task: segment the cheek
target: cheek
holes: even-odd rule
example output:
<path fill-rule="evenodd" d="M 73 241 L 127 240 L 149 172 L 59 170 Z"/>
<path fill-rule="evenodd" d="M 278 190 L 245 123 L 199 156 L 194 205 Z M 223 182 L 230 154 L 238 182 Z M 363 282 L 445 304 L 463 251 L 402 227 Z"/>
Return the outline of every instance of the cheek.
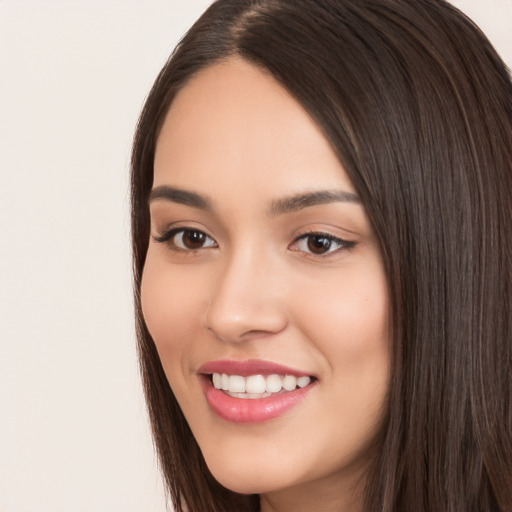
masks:
<path fill-rule="evenodd" d="M 176 375 L 176 373 L 168 370 L 182 362 L 182 356 L 188 340 L 194 339 L 194 334 L 197 329 L 202 301 L 198 294 L 198 287 L 190 280 L 192 276 L 185 271 L 176 271 L 169 265 L 152 256 L 150 248 L 144 269 L 141 286 L 141 302 L 144 319 L 154 342 L 167 375 Z"/>
<path fill-rule="evenodd" d="M 310 287 L 307 297 L 296 294 L 296 309 L 301 311 L 301 329 L 315 345 L 329 364 L 334 385 L 346 396 L 359 396 L 367 390 L 375 396 L 379 394 L 374 392 L 380 389 L 384 394 L 387 387 L 390 357 L 389 311 L 387 286 L 383 270 L 378 261 L 373 265 L 367 265 L 359 271 L 355 268 L 345 272 L 340 272 L 329 280 L 323 280 L 323 285 Z"/>
<path fill-rule="evenodd" d="M 368 264 L 345 269 L 332 275 L 327 279 L 316 279 L 301 287 L 307 290 L 307 294 L 296 293 L 297 306 L 306 314 L 310 324 L 309 330 L 312 336 L 316 337 L 315 332 L 329 345 L 328 339 L 336 346 L 335 340 L 343 339 L 346 347 L 351 347 L 355 350 L 362 349 L 366 345 L 378 344 L 388 337 L 388 322 L 389 318 L 387 285 L 384 273 L 379 261 L 375 261 L 372 265 Z"/>

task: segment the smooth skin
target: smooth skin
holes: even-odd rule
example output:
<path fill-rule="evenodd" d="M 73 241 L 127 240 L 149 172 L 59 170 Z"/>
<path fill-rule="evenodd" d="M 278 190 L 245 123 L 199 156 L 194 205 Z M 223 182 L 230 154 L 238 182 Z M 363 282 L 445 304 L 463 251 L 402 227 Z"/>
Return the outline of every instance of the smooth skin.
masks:
<path fill-rule="evenodd" d="M 260 493 L 262 511 L 360 511 L 362 476 L 372 455 L 372 444 L 386 409 L 390 355 L 389 313 L 387 285 L 379 248 L 355 189 L 323 133 L 299 103 L 267 73 L 236 57 L 202 70 L 180 91 L 169 110 L 157 142 L 153 191 L 165 187 L 192 193 L 163 197 L 155 194 L 151 202 L 151 238 L 142 280 L 143 313 L 170 384 L 214 477 L 227 488 L 242 493 Z M 263 359 L 304 371 L 318 380 L 304 400 L 279 418 L 256 424 L 231 423 L 214 414 L 206 400 L 197 369 L 207 361 Z M 298 195 L 307 195 L 310 201 L 288 201 Z M 328 191 L 315 202 L 310 194 Z"/>

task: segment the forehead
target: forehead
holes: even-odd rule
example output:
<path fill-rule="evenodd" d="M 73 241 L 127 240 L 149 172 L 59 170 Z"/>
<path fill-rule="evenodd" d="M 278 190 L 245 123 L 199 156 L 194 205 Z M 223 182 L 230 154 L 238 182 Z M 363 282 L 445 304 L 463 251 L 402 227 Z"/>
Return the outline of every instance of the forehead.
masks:
<path fill-rule="evenodd" d="M 168 184 L 170 179 L 175 186 L 188 186 L 191 180 L 208 180 L 213 183 L 216 179 L 227 179 L 233 183 L 269 180 L 276 186 L 290 187 L 291 181 L 299 193 L 303 187 L 311 189 L 312 181 L 321 181 L 321 188 L 331 188 L 342 185 L 348 190 L 353 189 L 331 145 L 319 127 L 307 112 L 284 87 L 266 72 L 238 58 L 233 58 L 200 71 L 177 95 L 165 119 L 156 146 L 154 186 Z"/>

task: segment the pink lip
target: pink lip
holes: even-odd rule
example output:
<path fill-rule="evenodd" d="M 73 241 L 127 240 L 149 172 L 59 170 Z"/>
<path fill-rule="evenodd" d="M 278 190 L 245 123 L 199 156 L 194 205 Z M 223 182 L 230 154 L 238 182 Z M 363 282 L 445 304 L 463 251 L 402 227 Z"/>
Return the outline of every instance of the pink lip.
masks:
<path fill-rule="evenodd" d="M 309 374 L 282 365 L 260 360 L 237 361 L 231 360 L 213 361 L 201 366 L 199 370 L 203 387 L 207 401 L 212 410 L 220 417 L 225 420 L 236 423 L 259 423 L 271 420 L 282 415 L 303 401 L 316 384 L 316 380 L 305 387 L 289 392 L 280 392 L 264 398 L 256 399 L 246 399 L 232 397 L 214 387 L 208 374 L 215 373 L 226 373 L 232 375 L 246 376 L 259 374 L 264 375 L 276 374 L 281 375 L 307 376 Z"/>
<path fill-rule="evenodd" d="M 310 376 L 311 374 L 282 365 L 262 360 L 247 360 L 243 361 L 229 360 L 210 361 L 199 368 L 198 373 L 204 374 L 221 373 L 225 373 L 231 375 L 237 375 L 245 377 L 252 375 L 269 375 L 273 374 L 284 375 L 305 376 Z"/>

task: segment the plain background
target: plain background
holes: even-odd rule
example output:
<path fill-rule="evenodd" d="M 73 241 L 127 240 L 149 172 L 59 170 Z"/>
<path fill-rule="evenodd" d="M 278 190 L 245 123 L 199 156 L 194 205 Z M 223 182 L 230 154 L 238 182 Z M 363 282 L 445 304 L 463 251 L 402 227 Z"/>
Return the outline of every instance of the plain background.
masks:
<path fill-rule="evenodd" d="M 184 31 L 208 4 L 210 0 L 83 0 L 0 0 L 0 512 L 165 512 L 165 501 L 154 457 L 138 373 L 132 315 L 130 263 L 128 173 L 131 139 L 141 105 L 160 67 Z M 469 14 L 487 32 L 505 59 L 512 65 L 512 0 L 458 0 L 453 2 Z"/>

